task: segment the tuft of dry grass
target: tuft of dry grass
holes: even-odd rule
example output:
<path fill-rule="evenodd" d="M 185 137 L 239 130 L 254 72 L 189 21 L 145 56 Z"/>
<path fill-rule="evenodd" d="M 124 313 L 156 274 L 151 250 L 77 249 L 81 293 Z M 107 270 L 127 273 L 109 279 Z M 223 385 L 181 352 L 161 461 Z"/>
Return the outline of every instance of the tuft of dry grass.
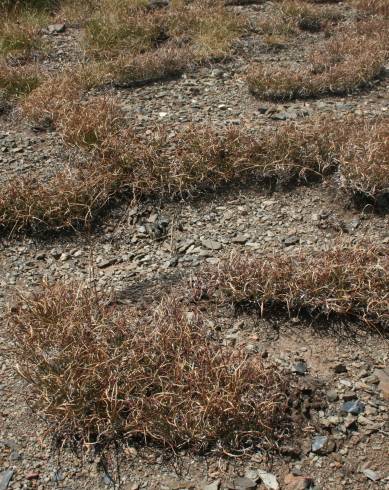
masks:
<path fill-rule="evenodd" d="M 13 308 L 9 316 L 9 328 L 13 339 L 18 371 L 32 387 L 32 400 L 37 410 L 48 422 L 54 434 L 69 443 L 108 443 L 112 441 L 133 441 L 175 449 L 188 448 L 199 453 L 211 448 L 241 450 L 249 443 L 266 446 L 282 438 L 288 411 L 288 380 L 275 365 L 265 365 L 258 355 L 249 357 L 242 350 L 223 347 L 217 339 L 212 339 L 199 312 L 195 310 L 188 310 L 173 297 L 167 297 L 154 308 L 144 311 L 129 307 L 121 308 L 93 291 L 78 284 L 44 283 L 40 292 L 20 296 L 20 306 Z"/>
<path fill-rule="evenodd" d="M 242 255 L 234 254 L 223 262 L 218 268 L 209 271 L 199 278 L 194 290 L 196 295 L 206 292 L 220 301 L 227 302 L 231 301 L 234 305 L 256 305 L 262 313 L 279 311 L 292 315 L 306 314 L 312 318 L 336 316 L 348 317 L 370 326 L 389 326 L 389 256 L 387 248 L 371 246 L 356 246 L 348 248 L 337 247 L 329 251 L 315 253 L 311 255 L 302 252 L 294 255 L 281 255 L 259 256 L 247 254 Z M 200 287 L 203 283 L 205 290 Z"/>
<path fill-rule="evenodd" d="M 389 3 L 385 0 L 351 0 L 351 4 L 357 8 L 368 13 L 368 14 L 382 16 L 388 18 L 389 16 Z"/>
<path fill-rule="evenodd" d="M 32 91 L 39 85 L 41 77 L 39 70 L 35 65 L 17 66 L 16 67 L 10 66 L 6 63 L 0 61 L 0 91 L 4 94 L 4 98 L 7 99 L 17 98 L 28 94 Z"/>
<path fill-rule="evenodd" d="M 339 157 L 340 169 L 343 187 L 349 191 L 359 200 L 363 202 L 371 202 L 381 209 L 389 209 L 389 118 L 384 117 L 370 124 L 362 119 L 359 121 L 354 121 L 347 143 L 342 146 L 342 150 Z"/>
<path fill-rule="evenodd" d="M 312 50 L 309 57 L 309 63 L 307 67 L 294 68 L 267 66 L 258 64 L 253 66 L 246 77 L 251 92 L 263 98 L 278 100 L 315 97 L 330 94 L 346 94 L 364 86 L 379 76 L 387 58 L 387 41 L 378 38 L 376 34 L 371 34 L 370 25 L 360 26 L 359 32 L 342 32 L 325 42 L 318 48 Z"/>

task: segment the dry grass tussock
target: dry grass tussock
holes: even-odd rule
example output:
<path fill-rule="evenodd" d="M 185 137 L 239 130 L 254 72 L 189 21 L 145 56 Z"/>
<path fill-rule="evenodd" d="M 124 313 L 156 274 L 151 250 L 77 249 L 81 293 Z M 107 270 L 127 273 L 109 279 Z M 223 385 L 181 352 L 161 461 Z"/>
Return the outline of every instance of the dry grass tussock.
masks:
<path fill-rule="evenodd" d="M 312 255 L 301 253 L 293 256 L 285 255 L 256 256 L 235 254 L 221 264 L 218 269 L 211 270 L 198 280 L 194 289 L 195 295 L 204 294 L 202 283 L 209 296 L 215 297 L 224 302 L 230 301 L 236 305 L 256 305 L 262 313 L 278 311 L 282 311 L 290 315 L 308 314 L 311 318 L 337 316 L 348 317 L 370 326 L 389 327 L 389 258 L 388 249 L 371 246 L 357 246 L 352 248 L 335 248 L 330 251 L 316 253 Z"/>
<path fill-rule="evenodd" d="M 287 380 L 275 365 L 265 365 L 258 356 L 248 357 L 242 350 L 223 347 L 217 339 L 211 337 L 200 314 L 195 310 L 190 312 L 173 297 L 166 298 L 155 308 L 143 312 L 130 307 L 121 309 L 90 290 L 77 284 L 43 284 L 41 291 L 28 296 L 22 294 L 20 307 L 13 308 L 9 316 L 9 328 L 13 339 L 18 371 L 32 387 L 32 399 L 36 408 L 49 423 L 54 434 L 67 442 L 103 444 L 115 440 L 128 440 L 175 449 L 186 447 L 197 452 L 213 448 L 236 450 L 244 449 L 248 444 L 267 445 L 282 437 L 288 410 Z"/>
<path fill-rule="evenodd" d="M 357 8 L 369 14 L 383 16 L 387 18 L 389 17 L 389 3 L 385 0 L 351 0 L 351 4 Z"/>
<path fill-rule="evenodd" d="M 35 89 L 40 84 L 41 76 L 39 69 L 35 65 L 31 66 L 19 66 L 13 67 L 0 60 L 0 91 L 5 99 L 19 98 L 26 95 Z"/>
<path fill-rule="evenodd" d="M 271 12 L 261 19 L 256 22 L 257 29 L 265 35 L 265 43 L 271 38 L 285 39 L 286 40 L 292 36 L 298 35 L 299 31 L 317 32 L 322 30 L 330 24 L 343 20 L 339 10 L 330 5 L 315 5 L 297 0 L 284 0 L 276 3 L 272 8 Z"/>
<path fill-rule="evenodd" d="M 364 86 L 379 76 L 382 70 L 388 55 L 388 37 L 385 33 L 382 39 L 378 35 L 380 25 L 384 34 L 388 24 L 379 22 L 359 24 L 356 30 L 351 30 L 338 33 L 317 48 L 312 49 L 308 58 L 309 63 L 307 67 L 298 67 L 294 68 L 286 67 L 267 66 L 259 64 L 253 66 L 247 76 L 249 88 L 252 93 L 266 99 L 283 100 L 298 98 L 316 97 L 329 94 L 346 94 Z"/>
<path fill-rule="evenodd" d="M 333 124 L 328 123 L 326 131 L 322 121 L 305 127 L 289 126 L 276 132 L 266 131 L 254 137 L 235 129 L 218 132 L 208 126 L 191 126 L 179 129 L 155 127 L 150 135 L 134 132 L 131 128 L 123 127 L 123 114 L 112 100 L 103 98 L 77 106 L 59 121 L 59 127 L 66 142 L 91 151 L 88 164 L 70 167 L 45 181 L 35 179 L 33 175 L 12 180 L 5 187 L 0 197 L 0 225 L 3 230 L 14 231 L 50 230 L 89 225 L 106 207 L 108 203 L 128 193 L 137 198 L 145 196 L 157 196 L 168 198 L 214 189 L 235 180 L 249 178 L 269 182 L 285 182 L 305 180 L 317 176 L 321 177 L 335 168 L 337 147 L 340 143 Z"/>
<path fill-rule="evenodd" d="M 349 139 L 348 144 L 343 146 L 339 156 L 339 160 L 343 186 L 363 202 L 371 202 L 380 208 L 385 209 L 389 209 L 389 118 L 383 117 L 372 124 L 368 124 L 363 119 L 354 122 Z"/>

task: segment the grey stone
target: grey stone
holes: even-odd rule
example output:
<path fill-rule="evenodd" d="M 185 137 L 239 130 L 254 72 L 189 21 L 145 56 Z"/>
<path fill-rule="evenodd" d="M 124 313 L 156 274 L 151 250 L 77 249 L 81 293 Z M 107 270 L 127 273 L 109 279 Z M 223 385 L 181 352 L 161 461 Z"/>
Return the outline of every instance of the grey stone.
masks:
<path fill-rule="evenodd" d="M 263 470 L 257 470 L 258 475 L 263 484 L 267 489 L 272 490 L 279 490 L 279 485 L 277 479 L 275 475 L 271 473 L 269 473 Z"/>
<path fill-rule="evenodd" d="M 239 477 L 235 479 L 234 480 L 234 485 L 236 490 L 244 490 L 255 489 L 257 485 L 256 482 L 246 477 Z"/>
<path fill-rule="evenodd" d="M 284 239 L 284 245 L 287 246 L 291 246 L 299 243 L 300 241 L 299 237 L 295 236 L 289 236 Z"/>
<path fill-rule="evenodd" d="M 370 469 L 366 469 L 362 470 L 362 472 L 367 478 L 373 481 L 379 481 L 381 477 L 380 476 L 378 473 Z"/>
<path fill-rule="evenodd" d="M 14 470 L 6 470 L 1 473 L 0 474 L 0 490 L 6 490 L 13 476 L 14 472 Z"/>
<path fill-rule="evenodd" d="M 213 240 L 207 239 L 203 239 L 201 242 L 204 247 L 210 250 L 212 250 L 216 251 L 221 249 L 222 247 L 221 243 L 218 242 Z"/>
<path fill-rule="evenodd" d="M 344 403 L 341 408 L 341 412 L 345 413 L 349 413 L 354 415 L 358 415 L 363 412 L 364 412 L 365 408 L 365 406 L 360 400 L 356 399 L 357 400 L 351 400 Z"/>
<path fill-rule="evenodd" d="M 335 440 L 331 437 L 318 435 L 313 438 L 312 443 L 312 452 L 314 452 L 317 454 L 322 455 L 326 455 L 332 452 L 336 449 L 336 445 Z"/>
<path fill-rule="evenodd" d="M 329 390 L 327 393 L 327 398 L 330 402 L 334 402 L 338 400 L 339 399 L 339 395 L 338 395 L 337 391 L 333 390 Z"/>
<path fill-rule="evenodd" d="M 306 363 L 303 361 L 298 361 L 294 366 L 292 370 L 295 373 L 300 375 L 304 375 L 307 373 L 308 369 Z"/>

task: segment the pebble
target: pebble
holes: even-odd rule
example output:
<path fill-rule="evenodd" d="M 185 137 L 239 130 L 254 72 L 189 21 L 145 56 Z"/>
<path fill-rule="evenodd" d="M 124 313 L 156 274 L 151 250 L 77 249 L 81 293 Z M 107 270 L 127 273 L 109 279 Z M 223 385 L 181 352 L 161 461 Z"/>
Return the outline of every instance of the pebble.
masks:
<path fill-rule="evenodd" d="M 374 481 L 379 481 L 381 477 L 380 476 L 378 473 L 370 469 L 366 469 L 362 470 L 362 472 L 369 480 Z"/>
<path fill-rule="evenodd" d="M 13 476 L 14 472 L 14 470 L 9 470 L 6 470 L 0 473 L 0 490 L 7 490 L 9 484 Z"/>

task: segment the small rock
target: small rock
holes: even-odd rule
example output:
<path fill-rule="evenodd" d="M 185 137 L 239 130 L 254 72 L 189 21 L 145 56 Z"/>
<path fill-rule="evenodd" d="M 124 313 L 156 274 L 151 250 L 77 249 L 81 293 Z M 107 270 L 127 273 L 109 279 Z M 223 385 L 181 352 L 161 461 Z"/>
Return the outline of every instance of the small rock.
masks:
<path fill-rule="evenodd" d="M 307 490 L 313 488 L 314 484 L 314 481 L 310 478 L 305 476 L 295 475 L 291 473 L 290 473 L 285 476 L 284 480 L 285 486 L 285 490 Z"/>
<path fill-rule="evenodd" d="M 97 267 L 101 269 L 107 268 L 108 267 L 116 263 L 116 258 L 113 258 L 109 259 L 103 260 L 97 264 Z"/>
<path fill-rule="evenodd" d="M 380 476 L 378 473 L 370 469 L 365 469 L 361 472 L 370 480 L 375 481 L 379 481 L 381 477 Z"/>
<path fill-rule="evenodd" d="M 327 399 L 331 402 L 335 402 L 339 399 L 339 395 L 338 395 L 337 391 L 333 390 L 329 390 L 327 393 Z"/>
<path fill-rule="evenodd" d="M 258 475 L 260 479 L 266 488 L 272 490 L 279 490 L 279 485 L 277 479 L 275 475 L 262 470 L 257 470 Z"/>
<path fill-rule="evenodd" d="M 219 490 L 220 484 L 220 480 L 217 480 L 212 483 L 204 486 L 203 489 L 204 490 Z"/>
<path fill-rule="evenodd" d="M 324 436 L 318 435 L 313 438 L 311 448 L 312 452 L 313 452 L 317 454 L 324 455 L 331 453 L 335 448 L 335 444 L 334 440 L 329 438 L 328 436 Z"/>
<path fill-rule="evenodd" d="M 382 392 L 384 400 L 389 400 L 389 369 L 378 369 L 374 372 L 379 380 L 379 382 L 378 389 Z"/>
<path fill-rule="evenodd" d="M 30 481 L 32 480 L 36 480 L 39 479 L 40 474 L 37 472 L 31 472 L 26 475 L 26 479 Z"/>
<path fill-rule="evenodd" d="M 213 240 L 207 239 L 205 239 L 201 241 L 201 242 L 204 247 L 210 250 L 214 250 L 216 251 L 221 249 L 222 247 L 221 243 L 218 242 Z"/>
<path fill-rule="evenodd" d="M 347 372 L 347 368 L 344 363 L 340 363 L 334 366 L 334 372 L 338 374 L 342 373 L 346 373 Z"/>
<path fill-rule="evenodd" d="M 234 485 L 236 490 L 242 490 L 255 489 L 257 485 L 256 482 L 246 477 L 239 477 L 235 479 L 234 480 Z"/>
<path fill-rule="evenodd" d="M 307 373 L 308 369 L 306 363 L 303 361 L 298 361 L 294 366 L 292 370 L 295 373 L 300 375 L 304 375 Z"/>
<path fill-rule="evenodd" d="M 57 24 L 53 24 L 48 26 L 47 28 L 47 32 L 50 34 L 54 34 L 63 33 L 66 29 L 66 25 L 63 23 L 59 23 Z"/>
<path fill-rule="evenodd" d="M 232 239 L 232 243 L 240 244 L 244 244 L 248 241 L 249 237 L 246 235 L 238 235 Z"/>
<path fill-rule="evenodd" d="M 365 406 L 361 401 L 357 399 L 358 400 L 351 400 L 344 403 L 341 408 L 341 412 L 345 413 L 349 413 L 354 415 L 358 415 L 363 412 L 364 412 L 365 408 Z"/>
<path fill-rule="evenodd" d="M 6 470 L 0 473 L 0 490 L 6 490 L 13 476 L 14 472 L 13 470 Z"/>
<path fill-rule="evenodd" d="M 287 246 L 291 246 L 299 243 L 300 241 L 299 237 L 295 236 L 289 236 L 284 239 L 284 245 Z"/>

